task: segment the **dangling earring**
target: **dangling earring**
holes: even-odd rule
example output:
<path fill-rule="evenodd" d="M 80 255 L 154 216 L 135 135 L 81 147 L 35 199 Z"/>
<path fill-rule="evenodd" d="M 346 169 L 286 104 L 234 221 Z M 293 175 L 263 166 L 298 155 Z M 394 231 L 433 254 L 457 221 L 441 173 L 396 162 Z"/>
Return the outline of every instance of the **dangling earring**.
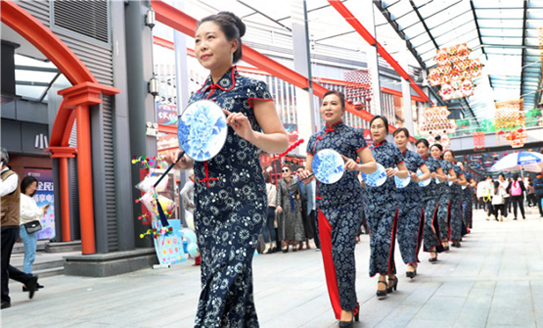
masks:
<path fill-rule="evenodd" d="M 234 62 L 234 54 L 232 51 L 231 56 L 231 61 L 233 65 Z"/>

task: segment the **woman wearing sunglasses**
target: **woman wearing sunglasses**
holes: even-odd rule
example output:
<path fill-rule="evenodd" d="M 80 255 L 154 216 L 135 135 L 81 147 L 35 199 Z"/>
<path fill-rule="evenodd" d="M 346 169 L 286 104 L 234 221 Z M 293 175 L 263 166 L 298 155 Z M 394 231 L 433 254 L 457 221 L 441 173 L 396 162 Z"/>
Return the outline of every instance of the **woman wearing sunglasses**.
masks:
<path fill-rule="evenodd" d="M 301 193 L 300 184 L 297 183 L 298 179 L 293 179 L 291 167 L 285 164 L 282 168 L 282 174 L 283 178 L 278 182 L 277 193 L 277 205 L 276 209 L 280 216 L 278 228 L 282 242 L 281 249 L 284 254 L 289 251 L 289 245 L 293 245 L 292 251 L 297 251 L 299 245 L 302 245 L 305 238 L 305 233 L 302 215 L 301 200 Z"/>
<path fill-rule="evenodd" d="M 345 171 L 340 180 L 335 183 L 329 184 L 317 182 L 318 229 L 328 290 L 334 313 L 339 322 L 339 327 L 353 327 L 353 317 L 358 321 L 359 306 L 357 300 L 355 286 L 356 272 L 354 250 L 356 243 L 357 231 L 360 227 L 362 216 L 362 188 L 357 177 L 359 172 L 368 173 L 373 173 L 377 167 L 370 151 L 367 147 L 362 130 L 349 127 L 342 122 L 342 117 L 345 112 L 345 99 L 343 93 L 336 91 L 328 91 L 324 96 L 320 111 L 326 126 L 310 137 L 307 146 L 306 168 L 298 175 L 302 179 L 307 178 L 312 172 L 313 157 L 321 150 L 330 149 L 337 151 L 346 162 L 344 167 Z M 360 158 L 362 165 L 356 162 L 356 158 Z"/>

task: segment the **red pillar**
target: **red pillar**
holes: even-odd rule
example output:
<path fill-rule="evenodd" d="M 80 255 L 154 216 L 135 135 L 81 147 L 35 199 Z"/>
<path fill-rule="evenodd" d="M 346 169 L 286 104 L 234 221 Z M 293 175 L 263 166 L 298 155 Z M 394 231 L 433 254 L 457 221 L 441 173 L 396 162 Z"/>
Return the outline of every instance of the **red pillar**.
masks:
<path fill-rule="evenodd" d="M 59 177 L 61 209 L 61 218 L 62 240 L 64 242 L 71 241 L 70 232 L 71 232 L 70 215 L 69 207 L 70 209 L 69 192 L 68 173 L 67 158 L 75 158 L 76 150 L 74 147 L 50 147 L 45 151 L 51 152 L 51 158 L 59 158 Z"/>
<path fill-rule="evenodd" d="M 91 157 L 91 140 L 90 127 L 89 106 L 86 104 L 76 106 L 77 128 L 78 150 L 78 174 L 79 194 L 80 212 L 81 228 L 82 254 L 92 254 L 96 252 L 95 243 L 94 213 L 93 204 L 92 164 Z"/>
<path fill-rule="evenodd" d="M 88 82 L 84 82 L 69 88 L 61 90 L 58 93 L 64 97 L 63 102 L 64 108 L 75 110 L 77 121 L 77 133 L 78 173 L 80 216 L 82 251 L 84 255 L 96 253 L 95 238 L 94 213 L 93 192 L 92 167 L 91 135 L 89 106 L 101 104 L 101 94 L 113 95 L 121 92 L 118 89 Z"/>
<path fill-rule="evenodd" d="M 59 169 L 60 184 L 61 206 L 61 211 L 62 233 L 62 241 L 65 242 L 71 241 L 70 232 L 70 228 L 69 196 L 68 171 L 67 162 L 67 158 L 59 158 Z"/>

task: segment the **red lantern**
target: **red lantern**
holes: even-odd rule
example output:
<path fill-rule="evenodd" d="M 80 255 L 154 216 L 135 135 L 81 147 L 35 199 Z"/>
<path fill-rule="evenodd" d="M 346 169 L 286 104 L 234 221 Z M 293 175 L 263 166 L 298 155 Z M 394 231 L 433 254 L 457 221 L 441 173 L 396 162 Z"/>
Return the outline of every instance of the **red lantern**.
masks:
<path fill-rule="evenodd" d="M 370 97 L 372 96 L 366 96 L 365 100 L 368 102 L 370 102 L 372 98 Z"/>
<path fill-rule="evenodd" d="M 351 99 L 347 99 L 346 103 L 347 101 L 347 104 L 352 105 L 353 104 L 353 100 Z"/>
<path fill-rule="evenodd" d="M 360 102 L 355 102 L 354 104 L 354 108 L 357 110 L 362 110 L 363 108 L 363 104 Z"/>

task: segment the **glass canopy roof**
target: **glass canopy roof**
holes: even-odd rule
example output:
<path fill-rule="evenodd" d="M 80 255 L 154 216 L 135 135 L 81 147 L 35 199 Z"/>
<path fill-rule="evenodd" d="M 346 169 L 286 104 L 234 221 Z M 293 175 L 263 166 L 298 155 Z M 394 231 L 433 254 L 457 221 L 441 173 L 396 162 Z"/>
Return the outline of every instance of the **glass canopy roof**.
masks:
<path fill-rule="evenodd" d="M 378 41 L 395 57 L 402 46 L 401 38 L 405 39 L 411 47 L 413 56 L 409 62 L 413 66 L 419 66 L 425 70 L 437 66 L 434 60 L 436 49 L 466 43 L 471 50 L 470 59 L 478 59 L 485 64 L 482 75 L 474 80 L 477 87 L 473 96 L 448 102 L 450 108 L 462 108 L 466 117 L 487 117 L 493 115 L 494 102 L 524 98 L 525 109 L 535 108 L 541 100 L 541 67 L 537 28 L 543 27 L 543 0 L 373 0 Z M 292 0 L 274 0 L 272 7 L 267 1 L 226 0 L 186 0 L 184 11 L 197 19 L 222 10 L 233 11 L 250 25 L 247 38 L 254 40 L 257 34 L 252 35 L 255 26 L 264 33 L 273 31 L 287 39 L 290 34 Z M 306 0 L 310 34 L 314 47 L 325 47 L 363 52 L 367 45 L 345 20 L 334 10 L 326 0 Z M 361 7 L 362 0 L 343 0 L 346 7 L 364 24 L 364 11 Z"/>
<path fill-rule="evenodd" d="M 483 70 L 483 75 L 474 81 L 478 86 L 473 96 L 466 100 L 475 117 L 482 117 L 492 115 L 492 102 L 524 98 L 525 109 L 535 108 L 541 100 L 541 63 L 537 29 L 543 27 L 543 0 L 537 0 L 470 0 L 375 0 L 374 2 L 389 21 L 397 23 L 399 32 L 413 46 L 414 52 L 424 69 L 436 67 L 434 59 L 436 49 L 466 43 L 472 50 L 470 59 L 479 59 L 486 65 Z"/>
<path fill-rule="evenodd" d="M 543 0 L 378 0 L 373 0 L 375 7 L 375 17 L 378 41 L 395 57 L 402 44 L 400 37 L 405 38 L 414 51 L 409 65 L 418 66 L 426 70 L 437 65 L 434 60 L 437 48 L 452 46 L 461 43 L 466 43 L 473 50 L 469 58 L 478 59 L 485 64 L 483 75 L 475 80 L 477 87 L 473 96 L 460 101 L 456 100 L 455 104 L 462 107 L 466 116 L 484 117 L 492 114 L 493 102 L 523 98 L 526 109 L 533 109 L 541 100 L 541 64 L 537 29 L 543 26 Z M 222 10 L 235 11 L 249 26 L 247 38 L 256 41 L 260 33 L 275 33 L 277 42 L 291 48 L 291 0 L 275 0 L 273 7 L 266 1 L 228 0 L 185 0 L 185 12 L 197 19 Z M 306 0 L 312 48 L 333 53 L 340 49 L 353 58 L 364 60 L 364 50 L 369 46 L 336 11 L 324 0 Z M 60 75 L 54 64 L 16 54 L 16 93 L 26 99 L 38 101 L 46 101 L 48 87 Z M 364 12 L 360 7 L 360 0 L 344 0 L 345 4 L 360 21 L 364 22 Z"/>
<path fill-rule="evenodd" d="M 28 100 L 43 102 L 47 102 L 47 92 L 52 84 L 58 77 L 60 73 L 53 63 L 28 57 L 23 55 L 15 54 L 14 58 L 15 64 L 16 95 Z"/>

